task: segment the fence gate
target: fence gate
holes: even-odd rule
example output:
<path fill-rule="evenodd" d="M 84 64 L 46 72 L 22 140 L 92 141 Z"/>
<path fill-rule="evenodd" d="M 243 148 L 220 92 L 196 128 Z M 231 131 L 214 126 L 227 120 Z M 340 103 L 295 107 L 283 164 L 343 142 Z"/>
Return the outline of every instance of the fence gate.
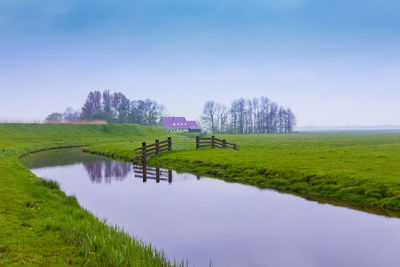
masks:
<path fill-rule="evenodd" d="M 195 150 L 196 148 L 196 138 L 172 138 L 172 150 Z"/>

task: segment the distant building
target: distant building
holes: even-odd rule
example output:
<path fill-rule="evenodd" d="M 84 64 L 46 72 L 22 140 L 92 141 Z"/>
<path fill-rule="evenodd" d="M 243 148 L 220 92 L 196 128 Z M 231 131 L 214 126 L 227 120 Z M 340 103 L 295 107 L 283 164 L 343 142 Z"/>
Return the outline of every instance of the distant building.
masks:
<path fill-rule="evenodd" d="M 198 124 L 194 121 L 188 121 L 183 117 L 162 117 L 161 120 L 161 127 L 162 127 L 167 130 L 171 133 L 178 133 L 197 132 L 201 132 L 201 129 Z"/>

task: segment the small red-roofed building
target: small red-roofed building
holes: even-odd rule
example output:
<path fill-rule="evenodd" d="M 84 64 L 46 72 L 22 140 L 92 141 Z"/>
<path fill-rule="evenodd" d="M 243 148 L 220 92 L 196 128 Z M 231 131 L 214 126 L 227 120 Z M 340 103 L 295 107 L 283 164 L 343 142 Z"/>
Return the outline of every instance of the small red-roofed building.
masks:
<path fill-rule="evenodd" d="M 194 121 L 188 121 L 183 117 L 162 117 L 161 120 L 161 126 L 169 132 L 172 133 L 180 133 L 197 132 L 201 132 L 201 129 L 198 124 Z"/>

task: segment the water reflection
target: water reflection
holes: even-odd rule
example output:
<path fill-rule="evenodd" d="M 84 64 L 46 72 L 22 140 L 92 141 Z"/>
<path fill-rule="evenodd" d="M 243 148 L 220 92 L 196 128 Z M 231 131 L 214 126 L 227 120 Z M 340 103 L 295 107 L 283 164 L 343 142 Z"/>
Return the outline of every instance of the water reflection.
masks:
<path fill-rule="evenodd" d="M 149 179 L 154 180 L 158 183 L 161 181 L 167 181 L 168 183 L 172 183 L 172 170 L 161 169 L 158 167 L 149 167 L 145 165 L 134 165 L 134 170 L 135 174 L 134 177 L 142 179 L 144 183 L 145 182 Z"/>
<path fill-rule="evenodd" d="M 167 182 L 171 184 L 173 180 L 173 174 L 172 170 L 164 169 L 157 167 L 152 167 L 144 165 L 131 165 L 126 163 L 115 161 L 107 160 L 102 161 L 83 162 L 83 166 L 87 173 L 90 180 L 94 183 L 105 183 L 109 184 L 113 181 L 122 181 L 126 179 L 132 171 L 134 173 L 133 177 L 141 179 L 145 182 L 148 180 L 155 180 L 157 184 L 161 181 Z M 197 177 L 198 181 L 200 178 L 198 175 Z"/>
<path fill-rule="evenodd" d="M 90 179 L 93 183 L 102 183 L 104 177 L 104 182 L 110 184 L 112 180 L 118 181 L 122 181 L 127 178 L 132 169 L 131 165 L 127 164 L 121 164 L 121 162 L 113 161 L 99 161 L 95 162 L 83 162 L 84 167 L 87 172 Z"/>
<path fill-rule="evenodd" d="M 203 177 L 199 180 L 195 175 L 151 167 L 138 166 L 72 151 L 66 152 L 45 152 L 37 154 L 38 158 L 33 158 L 32 172 L 41 177 L 56 180 L 67 195 L 75 195 L 80 205 L 111 224 L 116 224 L 132 235 L 151 244 L 156 248 L 164 250 L 170 259 L 188 259 L 190 266 L 209 266 L 210 260 L 213 266 L 386 266 L 400 266 L 400 255 L 397 250 L 400 245 L 400 220 L 387 218 L 353 210 L 309 201 L 295 196 L 257 188 L 240 184 L 226 183 L 220 180 Z M 81 163 L 75 161 L 78 158 L 82 159 Z M 65 159 L 55 159 L 63 155 Z"/>

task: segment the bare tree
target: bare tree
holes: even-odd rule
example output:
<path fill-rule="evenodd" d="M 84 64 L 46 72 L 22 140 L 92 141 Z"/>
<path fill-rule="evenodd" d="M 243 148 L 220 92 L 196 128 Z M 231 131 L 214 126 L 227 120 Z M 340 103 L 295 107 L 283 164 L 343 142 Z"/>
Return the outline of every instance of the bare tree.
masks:
<path fill-rule="evenodd" d="M 259 133 L 260 131 L 260 127 L 258 117 L 259 119 L 259 99 L 257 98 L 253 98 L 252 103 L 253 113 L 252 118 L 253 116 L 253 132 L 255 133 Z"/>
<path fill-rule="evenodd" d="M 207 101 L 204 106 L 203 111 L 203 113 L 201 117 L 203 123 L 211 132 L 215 132 L 216 128 L 215 127 L 216 105 L 217 104 L 213 101 Z"/>
<path fill-rule="evenodd" d="M 247 99 L 246 102 L 245 106 L 246 120 L 245 118 L 246 123 L 246 127 L 245 132 L 248 133 L 252 133 L 254 132 L 253 117 L 253 102 L 249 99 Z"/>
<path fill-rule="evenodd" d="M 279 109 L 278 114 L 278 130 L 280 133 L 284 133 L 285 132 L 286 116 L 286 112 L 285 108 L 281 106 Z"/>
<path fill-rule="evenodd" d="M 205 126 L 214 132 L 219 132 L 224 133 L 228 132 L 237 133 L 287 133 L 292 132 L 296 123 L 296 118 L 293 112 L 277 105 L 277 104 L 266 97 L 260 97 L 262 98 L 245 99 L 241 98 L 233 100 L 229 109 L 222 105 L 209 100 L 204 107 L 202 119 Z"/>
<path fill-rule="evenodd" d="M 219 123 L 218 129 L 219 127 L 218 132 L 222 132 L 221 133 L 227 132 L 228 128 L 228 110 L 226 106 L 222 104 L 218 104 L 217 108 L 218 120 L 218 125 Z"/>
<path fill-rule="evenodd" d="M 80 113 L 78 111 L 74 111 L 71 107 L 67 107 L 64 112 L 63 115 L 63 120 L 68 121 L 70 122 L 79 120 L 80 116 Z"/>
<path fill-rule="evenodd" d="M 290 108 L 288 108 L 287 111 L 287 132 L 289 133 L 293 132 L 293 130 L 296 124 L 296 118 L 294 114 Z"/>
<path fill-rule="evenodd" d="M 273 101 L 270 105 L 269 116 L 269 120 L 270 126 L 269 124 L 270 131 L 268 132 L 272 133 L 276 133 L 277 132 L 278 122 L 278 105 L 274 102 Z"/>

